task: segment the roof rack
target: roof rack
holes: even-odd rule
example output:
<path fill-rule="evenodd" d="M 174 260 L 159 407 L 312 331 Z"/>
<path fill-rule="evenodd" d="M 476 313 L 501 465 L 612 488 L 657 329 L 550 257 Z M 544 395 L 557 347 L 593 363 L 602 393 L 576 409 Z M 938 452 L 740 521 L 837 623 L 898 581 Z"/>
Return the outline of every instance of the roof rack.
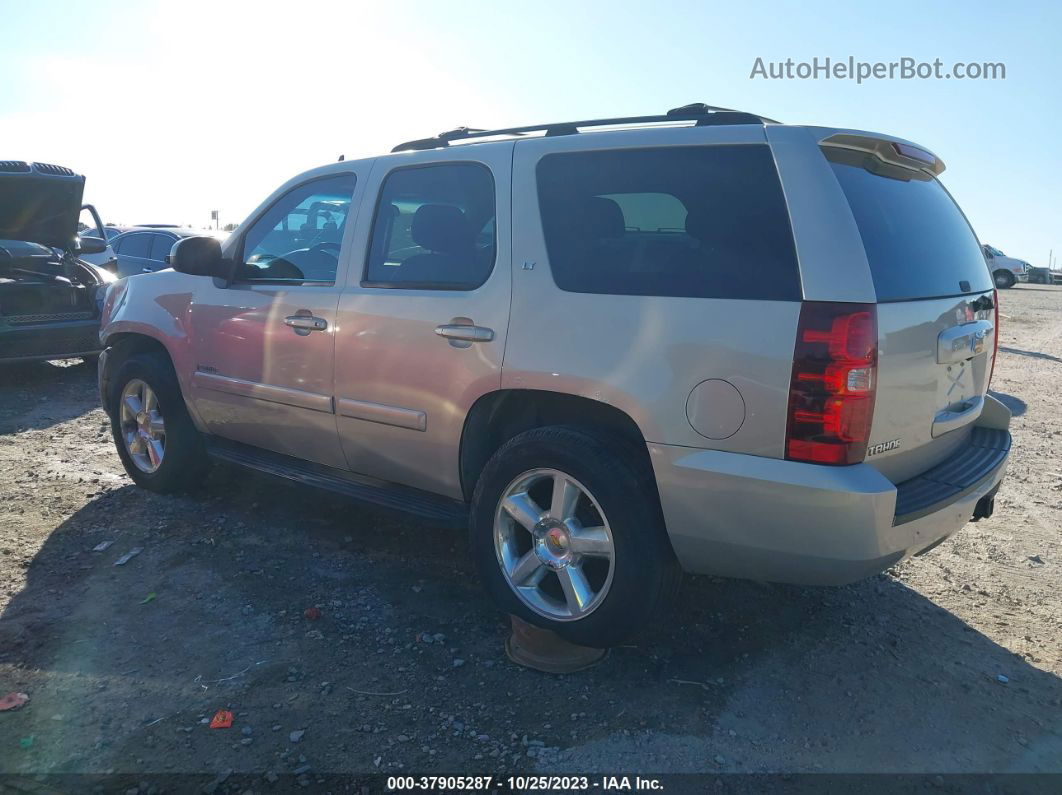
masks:
<path fill-rule="evenodd" d="M 519 136 L 534 132 L 544 132 L 546 137 L 580 133 L 578 128 L 642 124 L 681 121 L 694 121 L 696 126 L 779 123 L 772 119 L 741 111 L 698 103 L 693 103 L 669 110 L 664 115 L 637 116 L 586 120 L 532 125 L 492 130 L 463 127 L 441 133 L 433 137 L 405 142 L 393 147 L 392 152 L 425 150 L 450 146 L 450 142 L 509 135 Z"/>

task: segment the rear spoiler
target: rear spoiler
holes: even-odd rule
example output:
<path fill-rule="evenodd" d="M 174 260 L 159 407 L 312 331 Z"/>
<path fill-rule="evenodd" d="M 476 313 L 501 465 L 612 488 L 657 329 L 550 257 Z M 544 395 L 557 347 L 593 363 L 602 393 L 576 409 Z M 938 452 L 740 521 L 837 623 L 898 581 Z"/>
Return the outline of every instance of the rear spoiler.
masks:
<path fill-rule="evenodd" d="M 943 161 L 933 153 L 919 146 L 897 139 L 875 137 L 870 135 L 844 132 L 832 134 L 818 141 L 821 146 L 846 149 L 866 152 L 874 155 L 886 163 L 903 168 L 918 171 L 924 171 L 937 177 L 946 169 Z"/>

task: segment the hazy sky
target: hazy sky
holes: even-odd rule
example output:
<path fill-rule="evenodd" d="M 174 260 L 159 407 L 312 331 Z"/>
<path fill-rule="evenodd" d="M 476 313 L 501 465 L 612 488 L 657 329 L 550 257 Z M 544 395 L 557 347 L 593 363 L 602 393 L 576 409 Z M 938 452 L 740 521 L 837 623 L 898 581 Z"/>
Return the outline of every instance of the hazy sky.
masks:
<path fill-rule="evenodd" d="M 66 164 L 87 176 L 86 196 L 110 222 L 208 224 L 210 209 L 220 209 L 222 222 L 238 222 L 281 182 L 315 164 L 385 152 L 396 143 L 463 125 L 491 127 L 570 119 L 654 113 L 694 101 L 750 110 L 787 122 L 849 127 L 896 134 L 932 148 L 949 166 L 942 178 L 967 213 L 982 240 L 1035 264 L 1045 264 L 1050 247 L 1062 258 L 1062 44 L 1062 3 L 972 2 L 827 3 L 587 2 L 323 2 L 70 2 L 0 0 L 5 45 L 0 50 L 0 157 Z M 888 62 L 907 56 L 923 61 L 1004 62 L 1006 80 L 879 80 L 857 85 L 854 81 L 749 79 L 755 59 L 808 61 L 815 57 Z"/>

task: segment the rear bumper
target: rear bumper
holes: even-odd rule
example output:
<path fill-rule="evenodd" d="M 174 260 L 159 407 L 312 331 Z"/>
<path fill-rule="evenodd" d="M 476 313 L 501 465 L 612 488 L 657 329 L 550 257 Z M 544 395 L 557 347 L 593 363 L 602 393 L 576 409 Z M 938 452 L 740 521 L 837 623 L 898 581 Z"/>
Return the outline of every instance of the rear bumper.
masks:
<path fill-rule="evenodd" d="M 101 350 L 98 319 L 0 326 L 0 363 L 47 359 L 57 359 L 96 354 Z"/>
<path fill-rule="evenodd" d="M 829 467 L 738 454 L 659 445 L 649 445 L 670 540 L 684 570 L 695 573 L 802 584 L 842 585 L 878 573 L 898 561 L 937 544 L 969 522 L 980 499 L 995 492 L 1003 478 L 1009 454 L 1009 411 L 990 396 L 970 442 L 945 463 L 898 487 L 869 464 Z M 991 451 L 983 446 L 991 433 Z"/>

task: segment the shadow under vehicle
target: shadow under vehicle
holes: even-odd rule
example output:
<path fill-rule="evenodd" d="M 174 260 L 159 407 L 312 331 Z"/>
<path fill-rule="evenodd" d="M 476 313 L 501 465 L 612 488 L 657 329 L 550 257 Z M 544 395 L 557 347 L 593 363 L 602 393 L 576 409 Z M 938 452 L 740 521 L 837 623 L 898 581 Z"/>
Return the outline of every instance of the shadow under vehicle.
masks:
<path fill-rule="evenodd" d="M 79 257 L 106 251 L 105 239 L 77 236 L 79 214 L 83 208 L 96 216 L 98 228 L 103 228 L 93 207 L 82 204 L 85 178 L 62 166 L 6 160 L 0 162 L 0 362 L 92 356 L 100 351 L 99 318 L 106 285 L 117 278 L 111 273 Z"/>

